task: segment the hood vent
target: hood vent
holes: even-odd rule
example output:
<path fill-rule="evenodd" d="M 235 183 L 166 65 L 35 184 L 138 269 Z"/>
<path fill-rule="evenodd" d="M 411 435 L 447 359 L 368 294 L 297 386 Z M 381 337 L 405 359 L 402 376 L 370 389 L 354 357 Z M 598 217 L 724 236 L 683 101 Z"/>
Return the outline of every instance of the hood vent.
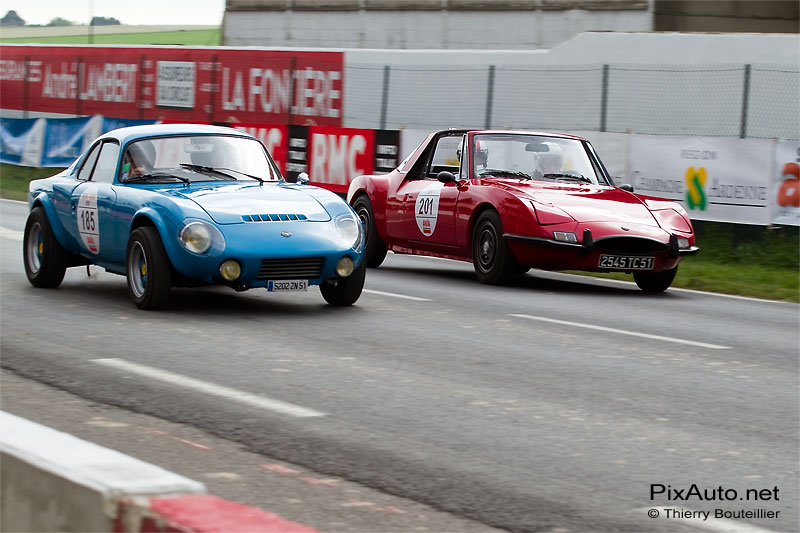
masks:
<path fill-rule="evenodd" d="M 289 221 L 303 221 L 307 220 L 307 216 L 302 214 L 255 214 L 251 215 L 243 215 L 241 219 L 245 222 L 266 222 Z"/>

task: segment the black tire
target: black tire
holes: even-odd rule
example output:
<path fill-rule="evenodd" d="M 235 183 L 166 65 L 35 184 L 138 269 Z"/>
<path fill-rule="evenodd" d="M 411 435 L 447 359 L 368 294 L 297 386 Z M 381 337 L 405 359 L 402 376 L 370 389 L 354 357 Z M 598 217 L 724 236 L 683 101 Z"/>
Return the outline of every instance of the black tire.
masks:
<path fill-rule="evenodd" d="M 320 285 L 320 290 L 323 297 L 327 303 L 333 306 L 349 306 L 355 303 L 361 295 L 365 279 L 366 271 L 366 265 L 363 259 L 361 264 L 351 275 L 346 278 L 340 278 L 335 280 L 325 281 Z"/>
<path fill-rule="evenodd" d="M 146 226 L 138 228 L 132 232 L 127 245 L 126 258 L 126 275 L 128 283 L 128 292 L 133 302 L 141 309 L 147 309 L 151 310 L 164 308 L 168 302 L 171 286 L 171 265 L 157 230 L 153 227 Z"/>
<path fill-rule="evenodd" d="M 365 231 L 365 255 L 364 260 L 367 267 L 376 268 L 380 266 L 384 260 L 387 254 L 387 249 L 385 245 L 381 240 L 376 229 L 373 210 L 369 199 L 365 194 L 361 194 L 353 204 L 353 208 L 361 221 Z"/>
<path fill-rule="evenodd" d="M 656 293 L 663 292 L 669 288 L 677 272 L 677 267 L 659 272 L 633 272 L 634 281 L 643 292 L 650 293 Z"/>
<path fill-rule="evenodd" d="M 474 228 L 472 246 L 474 268 L 478 278 L 481 282 L 489 284 L 502 284 L 507 282 L 520 272 L 520 266 L 509 249 L 503 237 L 502 223 L 496 211 L 490 210 L 480 214 Z"/>
<path fill-rule="evenodd" d="M 57 288 L 63 280 L 70 257 L 70 255 L 55 238 L 44 208 L 38 205 L 31 212 L 26 223 L 23 241 L 23 259 L 27 278 L 34 287 L 41 288 Z"/>

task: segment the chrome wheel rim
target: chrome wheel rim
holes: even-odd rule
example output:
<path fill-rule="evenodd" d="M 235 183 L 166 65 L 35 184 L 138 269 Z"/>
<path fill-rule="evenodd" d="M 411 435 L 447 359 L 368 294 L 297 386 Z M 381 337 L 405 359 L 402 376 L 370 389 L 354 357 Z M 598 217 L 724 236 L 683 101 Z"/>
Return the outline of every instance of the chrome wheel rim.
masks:
<path fill-rule="evenodd" d="M 36 274 L 40 271 L 44 249 L 42 230 L 39 222 L 35 222 L 28 228 L 27 240 L 26 257 L 29 270 L 32 274 Z"/>
<path fill-rule="evenodd" d="M 364 241 L 366 242 L 369 237 L 370 217 L 369 213 L 366 207 L 362 205 L 357 211 L 357 215 L 359 218 L 362 224 L 364 232 Z"/>
<path fill-rule="evenodd" d="M 131 248 L 128 260 L 128 275 L 131 289 L 136 298 L 142 298 L 147 287 L 148 269 L 147 259 L 141 243 L 135 242 Z"/>

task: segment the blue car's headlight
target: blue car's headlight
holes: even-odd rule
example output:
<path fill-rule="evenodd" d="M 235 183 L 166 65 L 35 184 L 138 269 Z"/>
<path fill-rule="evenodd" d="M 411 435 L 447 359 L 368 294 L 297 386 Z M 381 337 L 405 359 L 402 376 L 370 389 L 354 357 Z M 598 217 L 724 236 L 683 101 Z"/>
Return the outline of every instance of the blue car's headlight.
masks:
<path fill-rule="evenodd" d="M 184 247 L 192 253 L 201 254 L 209 253 L 211 255 L 221 252 L 225 247 L 225 241 L 221 232 L 214 225 L 202 220 L 194 219 L 187 219 L 184 223 L 179 235 L 179 240 Z"/>
<path fill-rule="evenodd" d="M 339 215 L 335 220 L 335 226 L 341 237 L 348 247 L 355 249 L 356 251 L 360 250 L 362 243 L 362 229 L 360 221 L 352 214 Z"/>

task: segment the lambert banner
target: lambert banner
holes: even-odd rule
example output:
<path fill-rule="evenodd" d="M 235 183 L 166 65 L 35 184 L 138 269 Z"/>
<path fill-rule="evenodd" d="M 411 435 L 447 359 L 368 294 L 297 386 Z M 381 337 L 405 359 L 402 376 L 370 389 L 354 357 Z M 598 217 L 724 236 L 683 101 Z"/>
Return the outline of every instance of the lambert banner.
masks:
<path fill-rule="evenodd" d="M 631 137 L 630 156 L 630 182 L 638 193 L 675 200 L 683 204 L 692 219 L 761 225 L 771 223 L 772 181 L 770 175 L 772 164 L 772 145 L 770 140 L 701 138 L 678 138 L 655 136 L 635 135 Z"/>
<path fill-rule="evenodd" d="M 1 45 L 0 88 L 4 109 L 79 115 L 97 114 L 124 118 L 208 123 L 217 122 L 258 123 L 342 126 L 344 81 L 343 53 L 232 49 L 219 48 L 91 46 Z"/>

